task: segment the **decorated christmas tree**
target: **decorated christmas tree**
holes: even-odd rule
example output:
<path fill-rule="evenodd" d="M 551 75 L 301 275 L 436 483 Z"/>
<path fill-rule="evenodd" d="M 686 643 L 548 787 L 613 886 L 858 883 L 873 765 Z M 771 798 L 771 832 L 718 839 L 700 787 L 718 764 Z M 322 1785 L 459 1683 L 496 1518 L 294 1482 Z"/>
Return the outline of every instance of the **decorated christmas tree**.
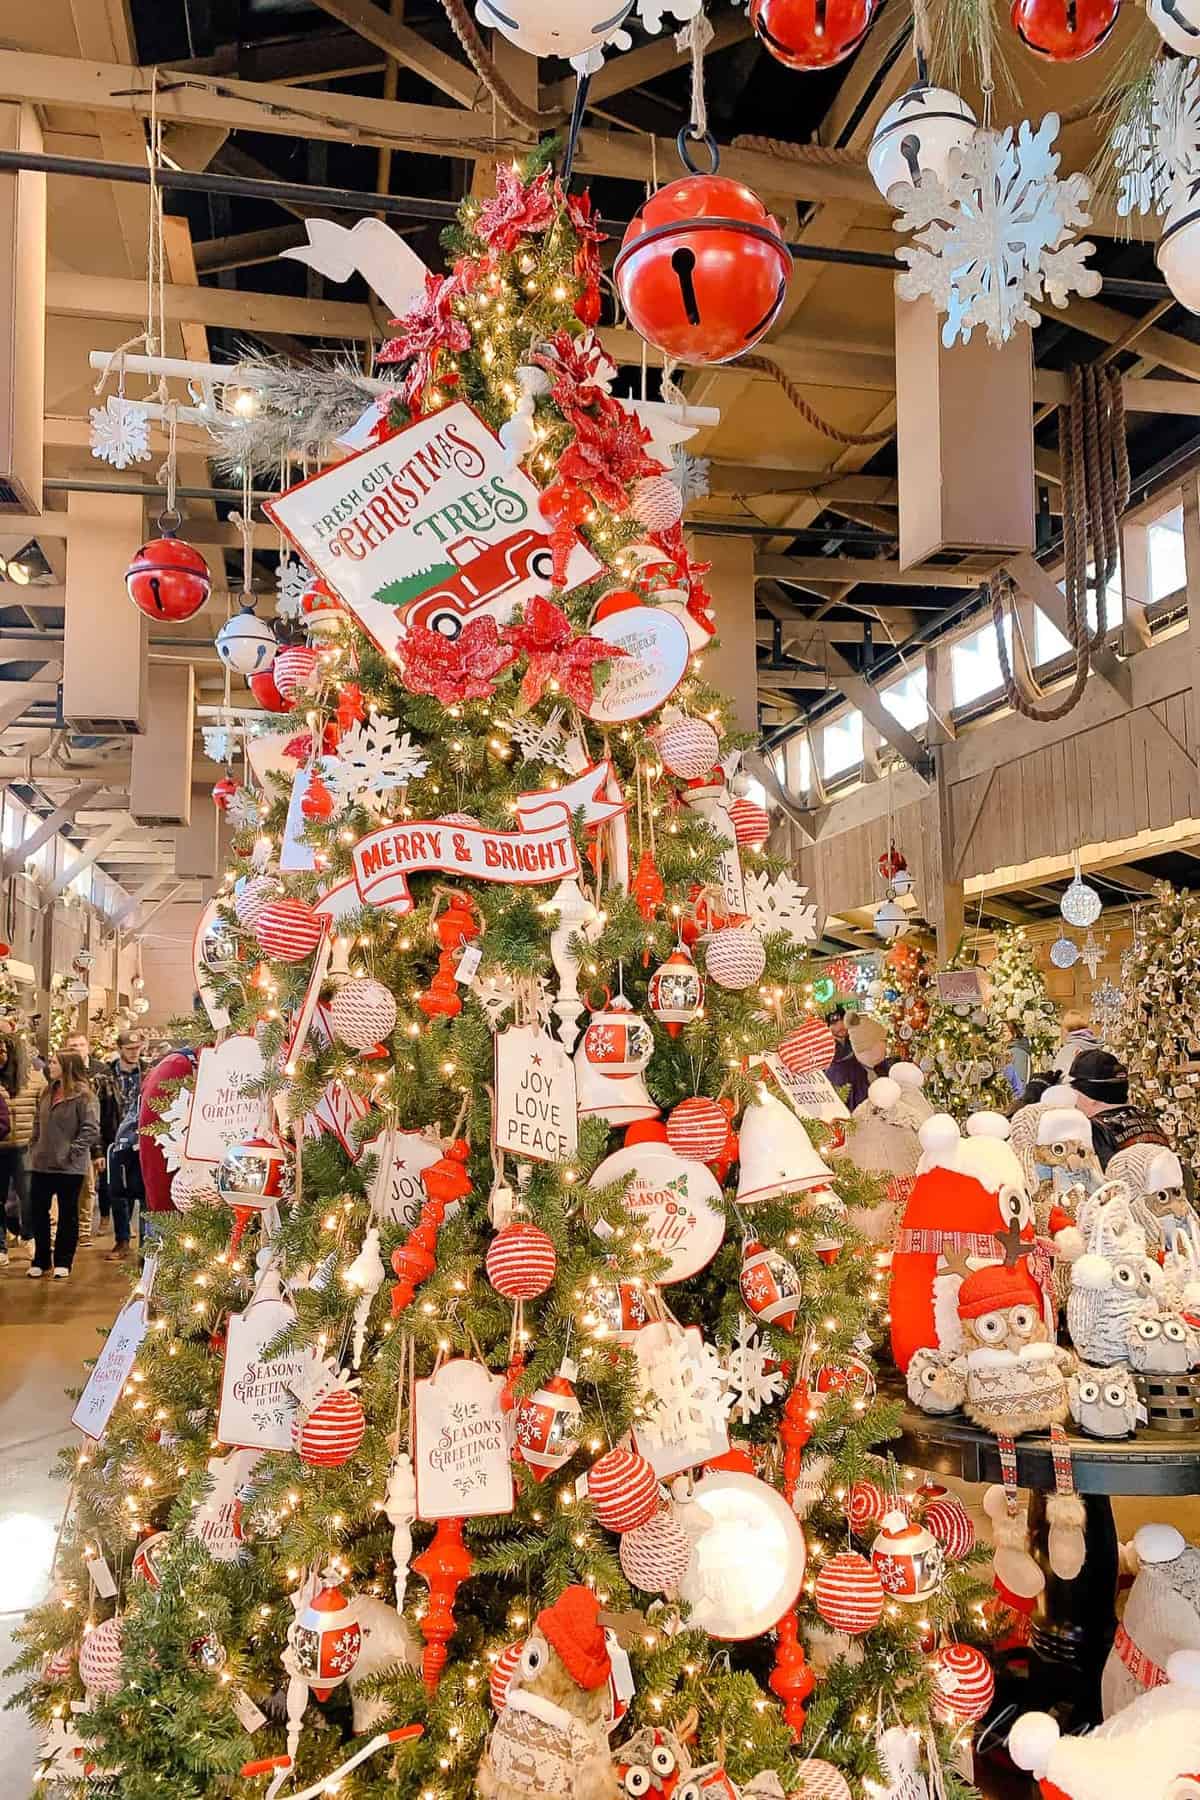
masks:
<path fill-rule="evenodd" d="M 1016 1026 L 1029 1045 L 1032 1070 L 1037 1071 L 1047 1068 L 1058 1045 L 1059 1033 L 1056 1010 L 1047 992 L 1044 978 L 1023 929 L 1015 928 L 998 935 L 995 956 L 986 970 L 991 983 L 990 1012 L 999 1022 Z"/>
<path fill-rule="evenodd" d="M 370 443 L 270 509 L 319 572 L 303 607 L 313 641 L 279 652 L 271 672 L 286 718 L 261 791 L 229 781 L 243 873 L 204 919 L 200 1060 L 164 1084 L 161 1135 L 177 1207 L 77 1406 L 85 1442 L 63 1460 L 72 1491 L 50 1600 L 24 1624 L 26 1701 L 47 1727 L 54 1771 L 90 1769 L 125 1800 L 270 1795 L 618 1795 L 693 1765 L 721 1765 L 737 1785 L 774 1769 L 789 1792 L 807 1776 L 827 1798 L 900 1782 L 918 1744 L 954 1792 L 949 1738 L 987 1706 L 988 1667 L 962 1636 L 983 1621 L 967 1516 L 939 1492 L 918 1495 L 870 1452 L 898 1428 L 898 1408 L 877 1398 L 869 1335 L 881 1318 L 882 1271 L 841 1215 L 879 1200 L 879 1184 L 847 1167 L 834 1180 L 793 1102 L 822 1052 L 802 1018 L 811 918 L 792 879 L 752 847 L 764 834 L 728 782 L 739 739 L 697 664 L 711 631 L 702 575 L 679 534 L 680 499 L 652 435 L 656 417 L 613 398 L 614 375 L 590 329 L 599 312 L 598 234 L 588 205 L 541 173 L 501 171 L 495 200 L 464 205 L 450 277 L 429 277 L 381 364 L 394 378 Z M 386 604 L 434 546 L 471 537 L 477 576 Z"/>
<path fill-rule="evenodd" d="M 933 964 L 923 948 L 907 935 L 891 946 L 884 956 L 881 974 L 883 990 L 879 1000 L 889 1013 L 890 1055 L 901 1060 L 917 1060 L 917 1045 L 927 1029 L 929 1022 Z"/>
<path fill-rule="evenodd" d="M 970 1113 L 983 1109 L 1005 1111 L 1012 1105 L 1013 1093 L 1004 1072 L 1009 1056 L 1007 1032 L 986 996 L 986 972 L 978 969 L 973 955 L 960 950 L 932 979 L 929 986 L 929 1016 L 924 1032 L 915 1039 L 917 1052 L 914 1058 L 926 1073 L 925 1096 L 936 1108 L 963 1122 Z"/>
<path fill-rule="evenodd" d="M 1154 904 L 1138 910 L 1134 942 L 1122 962 L 1123 1006 L 1115 1012 L 1108 1041 L 1130 1068 L 1130 1099 L 1154 1112 L 1179 1156 L 1195 1168 L 1200 1154 L 1200 956 L 1196 953 L 1200 938 L 1200 896 L 1162 882 L 1156 887 Z"/>

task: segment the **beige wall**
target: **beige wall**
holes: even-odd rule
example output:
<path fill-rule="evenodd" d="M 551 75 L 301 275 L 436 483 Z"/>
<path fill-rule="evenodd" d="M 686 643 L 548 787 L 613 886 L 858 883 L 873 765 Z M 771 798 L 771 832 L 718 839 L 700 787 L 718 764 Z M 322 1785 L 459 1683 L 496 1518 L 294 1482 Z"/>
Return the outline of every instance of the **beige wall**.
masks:
<path fill-rule="evenodd" d="M 142 971 L 145 981 L 145 996 L 150 1002 L 150 1010 L 145 1016 L 145 1023 L 165 1026 L 171 1018 L 191 1011 L 194 988 L 190 949 L 200 907 L 194 901 L 168 905 L 155 914 L 143 936 Z"/>

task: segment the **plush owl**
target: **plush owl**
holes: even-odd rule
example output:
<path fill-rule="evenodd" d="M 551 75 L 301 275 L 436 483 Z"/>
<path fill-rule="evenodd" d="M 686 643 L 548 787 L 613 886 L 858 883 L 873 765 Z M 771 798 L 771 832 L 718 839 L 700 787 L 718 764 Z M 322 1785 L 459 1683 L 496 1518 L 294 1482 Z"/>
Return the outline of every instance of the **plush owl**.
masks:
<path fill-rule="evenodd" d="M 1120 1184 L 1108 1184 L 1081 1204 L 1077 1229 L 1060 1233 L 1054 1241 L 1066 1250 L 1071 1263 L 1066 1313 L 1069 1333 L 1076 1351 L 1085 1362 L 1105 1367 L 1127 1359 L 1131 1325 L 1143 1313 L 1154 1310 L 1163 1288 L 1162 1270 L 1146 1253 L 1145 1233 L 1134 1218 L 1127 1190 Z"/>
<path fill-rule="evenodd" d="M 1146 1418 L 1146 1411 L 1140 1400 L 1129 1368 L 1122 1364 L 1105 1368 L 1079 1368 L 1068 1378 L 1068 1396 L 1072 1420 L 1084 1434 L 1102 1439 L 1118 1439 L 1132 1435 Z"/>
<path fill-rule="evenodd" d="M 1093 1191 L 1101 1185 L 1103 1177 L 1093 1146 L 1091 1121 L 1076 1107 L 1073 1090 L 1052 1088 L 1043 1098 L 1036 1124 L 1036 1141 L 1033 1154 L 1036 1179 L 1035 1206 L 1039 1229 L 1045 1229 L 1053 1209 L 1068 1202 L 1068 1198 Z"/>
<path fill-rule="evenodd" d="M 506 1700 L 477 1771 L 477 1791 L 482 1800 L 622 1800 L 608 1746 L 607 1727 L 611 1658 L 596 1595 L 582 1584 L 566 1587 L 554 1605 L 540 1612 L 507 1688 Z"/>
<path fill-rule="evenodd" d="M 1178 1313 L 1156 1310 L 1132 1318 L 1127 1329 L 1127 1356 L 1131 1367 L 1136 1373 L 1158 1375 L 1183 1375 L 1200 1364 L 1200 1333 Z"/>
<path fill-rule="evenodd" d="M 1137 1143 L 1115 1153 L 1107 1172 L 1110 1180 L 1121 1180 L 1131 1193 L 1134 1216 L 1145 1231 L 1149 1250 L 1153 1254 L 1174 1251 L 1180 1239 L 1194 1236 L 1200 1222 L 1187 1197 L 1182 1166 L 1177 1155 L 1164 1145 Z"/>
<path fill-rule="evenodd" d="M 671 1800 L 678 1790 L 679 1800 L 684 1800 L 684 1785 L 693 1770 L 685 1742 L 674 1731 L 664 1726 L 647 1726 L 634 1734 L 614 1752 L 615 1777 L 622 1800 Z"/>
<path fill-rule="evenodd" d="M 1141 1800 L 1182 1800 L 1200 1793 L 1200 1654 L 1180 1650 L 1159 1673 L 1160 1686 L 1139 1690 L 1125 1710 L 1114 1713 L 1106 1706 L 1104 1724 L 1086 1736 L 1062 1735 L 1058 1723 L 1047 1713 L 1030 1713 L 1018 1718 L 1008 1735 L 1007 1748 L 1014 1764 L 1037 1777 L 1045 1800 L 1095 1800 L 1107 1794 L 1137 1794 Z"/>
<path fill-rule="evenodd" d="M 1141 1526 L 1132 1540 L 1138 1568 L 1115 1639 L 1103 1671 L 1101 1686 L 1102 1708 L 1106 1721 L 1160 1680 L 1175 1652 L 1200 1652 L 1200 1549 L 1190 1545 L 1174 1526 L 1157 1523 Z M 1200 1704 L 1192 1703 L 1200 1720 Z M 1148 1792 L 1138 1785 L 1138 1794 Z"/>
<path fill-rule="evenodd" d="M 776 1770 L 762 1771 L 743 1784 L 735 1783 L 720 1762 L 714 1762 L 694 1768 L 691 1774 L 677 1791 L 676 1800 L 785 1800 L 785 1790 Z"/>
<path fill-rule="evenodd" d="M 922 1153 L 918 1135 L 921 1125 L 932 1115 L 932 1108 L 923 1093 L 924 1074 L 914 1063 L 894 1063 L 888 1075 L 872 1080 L 866 1099 L 857 1106 L 846 1129 L 845 1143 L 830 1155 L 843 1157 L 860 1169 L 887 1178 L 887 1198 L 878 1208 L 849 1208 L 848 1217 L 855 1230 L 882 1247 L 891 1249 L 899 1213 L 909 1197 Z"/>

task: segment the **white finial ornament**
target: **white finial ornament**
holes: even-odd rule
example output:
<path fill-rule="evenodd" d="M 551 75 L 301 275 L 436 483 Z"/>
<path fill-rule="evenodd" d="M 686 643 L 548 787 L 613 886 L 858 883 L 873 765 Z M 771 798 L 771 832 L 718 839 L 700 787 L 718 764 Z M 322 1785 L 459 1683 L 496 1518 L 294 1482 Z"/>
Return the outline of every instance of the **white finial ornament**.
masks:
<path fill-rule="evenodd" d="M 360 1253 L 345 1271 L 343 1279 L 348 1287 L 358 1295 L 354 1312 L 352 1359 L 355 1370 L 360 1367 L 365 1344 L 366 1329 L 372 1302 L 382 1286 L 386 1273 L 380 1250 L 380 1232 L 375 1225 L 367 1230 Z"/>
<path fill-rule="evenodd" d="M 411 1457 L 405 1452 L 399 1452 L 390 1469 L 384 1509 L 393 1528 L 392 1551 L 395 1579 L 397 1611 L 402 1611 L 405 1601 L 408 1567 L 413 1549 L 411 1527 L 416 1515 L 416 1482 Z"/>

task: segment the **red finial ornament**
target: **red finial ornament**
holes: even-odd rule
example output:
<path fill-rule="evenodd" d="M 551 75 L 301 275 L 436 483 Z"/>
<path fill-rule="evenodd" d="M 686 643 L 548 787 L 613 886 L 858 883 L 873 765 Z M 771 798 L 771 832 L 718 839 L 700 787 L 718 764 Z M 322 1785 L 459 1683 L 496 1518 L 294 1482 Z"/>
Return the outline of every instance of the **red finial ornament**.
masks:
<path fill-rule="evenodd" d="M 816 1683 L 815 1675 L 807 1663 L 804 1649 L 799 1640 L 799 1624 L 797 1614 L 790 1610 L 779 1622 L 777 1629 L 777 1645 L 774 1665 L 769 1681 L 770 1689 L 782 1703 L 786 1723 L 797 1741 L 802 1734 L 806 1718 L 806 1703 L 813 1693 Z"/>
<path fill-rule="evenodd" d="M 310 777 L 301 804 L 301 810 L 305 818 L 310 821 L 323 822 L 330 818 L 334 810 L 334 799 L 329 789 L 319 774 L 314 772 Z"/>
<path fill-rule="evenodd" d="M 426 1645 L 422 1660 L 422 1676 L 427 1693 L 436 1692 L 448 1658 L 448 1644 L 456 1629 L 453 1607 L 458 1587 L 473 1571 L 473 1558 L 463 1541 L 463 1519 L 443 1518 L 438 1524 L 434 1538 L 426 1550 L 412 1562 L 412 1568 L 429 1586 L 429 1603 L 419 1624 Z"/>
<path fill-rule="evenodd" d="M 479 936 L 482 928 L 470 899 L 463 894 L 453 893 L 432 927 L 441 945 L 438 968 L 427 991 L 421 995 L 418 1005 L 427 1016 L 455 1017 L 462 1011 L 462 1000 L 454 973 L 464 946 Z"/>
<path fill-rule="evenodd" d="M 652 922 L 665 897 L 665 886 L 651 851 L 647 848 L 642 851 L 631 890 L 643 920 L 648 924 Z"/>
<path fill-rule="evenodd" d="M 539 510 L 552 527 L 550 537 L 553 561 L 551 578 L 554 589 L 565 588 L 570 555 L 578 540 L 577 528 L 592 509 L 591 499 L 585 490 L 571 483 L 559 480 L 543 491 L 539 499 Z"/>
<path fill-rule="evenodd" d="M 396 1316 L 412 1303 L 418 1288 L 435 1272 L 437 1235 L 444 1220 L 446 1206 L 454 1200 L 463 1200 L 473 1189 L 465 1167 L 470 1151 L 466 1140 L 456 1139 L 439 1159 L 420 1175 L 428 1197 L 422 1206 L 418 1222 L 404 1244 L 392 1253 L 392 1267 L 399 1280 L 392 1290 L 392 1317 Z"/>

